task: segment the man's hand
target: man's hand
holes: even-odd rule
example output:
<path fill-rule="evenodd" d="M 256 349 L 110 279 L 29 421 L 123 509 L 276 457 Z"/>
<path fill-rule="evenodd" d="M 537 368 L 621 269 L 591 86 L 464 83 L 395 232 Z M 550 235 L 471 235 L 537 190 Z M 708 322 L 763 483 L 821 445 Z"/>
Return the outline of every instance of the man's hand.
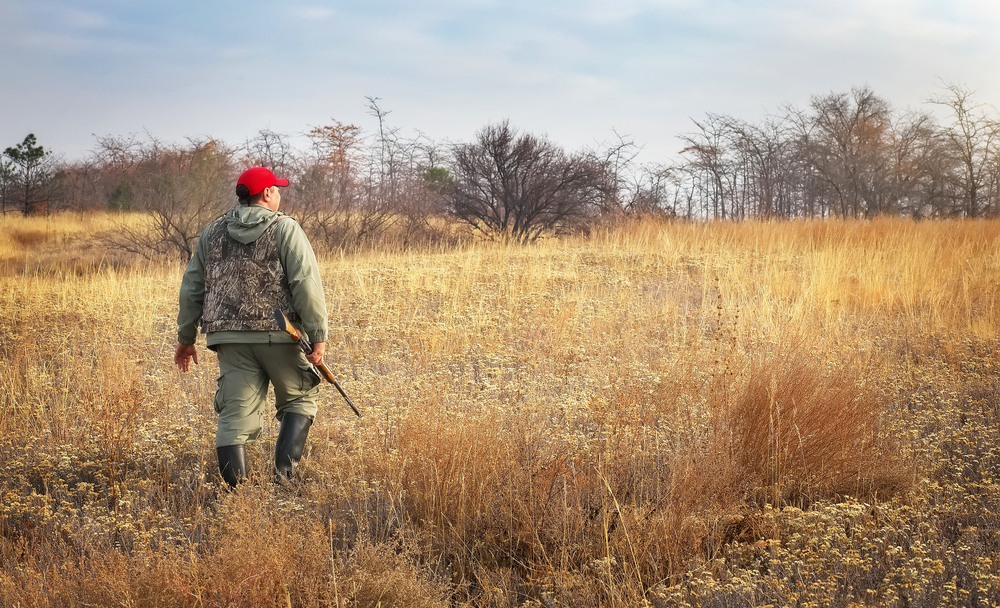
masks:
<path fill-rule="evenodd" d="M 198 365 L 198 357 L 195 345 L 191 344 L 184 344 L 178 343 L 175 353 L 174 358 L 175 363 L 181 371 L 186 372 L 190 370 L 190 362 L 193 358 L 194 363 Z"/>
<path fill-rule="evenodd" d="M 307 360 L 314 365 L 317 365 L 322 362 L 325 351 L 325 342 L 320 342 L 312 345 L 314 350 L 307 356 Z"/>

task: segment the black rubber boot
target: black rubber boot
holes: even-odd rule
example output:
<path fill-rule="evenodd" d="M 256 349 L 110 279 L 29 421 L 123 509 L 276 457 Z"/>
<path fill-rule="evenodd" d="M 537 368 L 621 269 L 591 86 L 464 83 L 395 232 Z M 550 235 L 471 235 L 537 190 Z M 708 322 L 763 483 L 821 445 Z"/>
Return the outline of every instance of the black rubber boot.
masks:
<path fill-rule="evenodd" d="M 216 448 L 220 471 L 224 480 L 231 490 L 246 479 L 246 448 L 244 444 L 220 447 Z"/>
<path fill-rule="evenodd" d="M 294 413 L 287 413 L 282 416 L 275 447 L 275 478 L 278 483 L 292 480 L 294 468 L 302 457 L 309 430 L 312 422 L 309 417 Z"/>

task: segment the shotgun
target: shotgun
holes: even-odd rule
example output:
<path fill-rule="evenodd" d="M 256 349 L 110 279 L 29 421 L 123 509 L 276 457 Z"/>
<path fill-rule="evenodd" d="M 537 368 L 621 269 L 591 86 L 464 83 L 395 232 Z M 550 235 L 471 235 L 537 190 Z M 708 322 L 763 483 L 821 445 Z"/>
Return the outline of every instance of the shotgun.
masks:
<path fill-rule="evenodd" d="M 275 309 L 274 314 L 274 318 L 279 328 L 286 332 L 295 340 L 306 355 L 313 353 L 313 347 L 304 334 L 293 326 L 288 320 L 281 310 Z M 355 414 L 360 418 L 361 413 L 337 381 L 330 370 L 322 360 L 318 365 L 315 366 L 323 377 L 335 387 Z"/>

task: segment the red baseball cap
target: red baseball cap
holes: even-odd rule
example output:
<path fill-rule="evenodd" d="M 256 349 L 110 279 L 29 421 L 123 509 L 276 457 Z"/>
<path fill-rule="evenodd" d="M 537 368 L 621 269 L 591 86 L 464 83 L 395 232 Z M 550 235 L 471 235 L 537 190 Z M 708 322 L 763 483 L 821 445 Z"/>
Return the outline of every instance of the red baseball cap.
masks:
<path fill-rule="evenodd" d="M 288 186 L 290 182 L 286 179 L 279 179 L 268 169 L 264 167 L 254 167 L 242 173 L 236 185 L 245 185 L 249 191 L 249 196 L 254 196 L 266 189 L 272 186 Z"/>

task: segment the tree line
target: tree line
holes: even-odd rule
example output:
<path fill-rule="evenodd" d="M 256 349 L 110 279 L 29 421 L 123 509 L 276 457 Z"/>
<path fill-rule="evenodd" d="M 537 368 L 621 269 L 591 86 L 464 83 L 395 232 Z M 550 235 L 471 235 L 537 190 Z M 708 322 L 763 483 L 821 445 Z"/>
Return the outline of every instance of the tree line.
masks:
<path fill-rule="evenodd" d="M 33 214 L 59 209 L 143 211 L 147 225 L 124 224 L 111 245 L 149 257 L 177 254 L 189 257 L 201 228 L 234 202 L 232 186 L 238 173 L 249 166 L 265 166 L 294 182 L 283 194 L 283 203 L 323 249 L 350 249 L 378 243 L 390 237 L 404 246 L 453 238 L 457 224 L 484 238 L 528 242 L 543 236 L 588 230 L 602 222 L 647 215 L 683 219 L 747 220 L 898 215 L 921 218 L 994 216 L 1000 212 L 1000 123 L 995 109 L 975 100 L 971 90 L 947 83 L 928 104 L 944 109 L 942 125 L 928 111 L 898 111 L 867 87 L 812 97 L 806 109 L 789 106 L 756 122 L 714 113 L 692 121 L 693 129 L 679 136 L 681 150 L 677 158 L 665 163 L 638 163 L 641 147 L 631 138 L 620 134 L 593 148 L 570 153 L 546 137 L 518 130 L 507 122 L 487 125 L 468 143 L 437 142 L 423 136 L 404 137 L 375 97 L 367 100 L 376 128 L 371 132 L 337 121 L 309 130 L 305 149 L 293 146 L 291 136 L 264 129 L 237 146 L 209 138 L 168 145 L 150 135 L 98 136 L 93 151 L 82 161 L 60 162 L 30 135 L 0 155 L 0 211 Z"/>
<path fill-rule="evenodd" d="M 682 162 L 666 169 L 674 181 L 672 206 L 678 214 L 727 219 L 819 217 L 869 218 L 881 215 L 899 215 L 922 218 L 993 216 L 1000 212 L 1000 126 L 996 110 L 974 100 L 971 91 L 950 83 L 928 103 L 944 108 L 948 122 L 939 125 L 929 112 L 898 112 L 866 86 L 845 93 L 814 96 L 806 110 L 790 107 L 757 123 L 715 114 L 694 122 L 696 130 L 681 137 L 685 145 Z"/>

